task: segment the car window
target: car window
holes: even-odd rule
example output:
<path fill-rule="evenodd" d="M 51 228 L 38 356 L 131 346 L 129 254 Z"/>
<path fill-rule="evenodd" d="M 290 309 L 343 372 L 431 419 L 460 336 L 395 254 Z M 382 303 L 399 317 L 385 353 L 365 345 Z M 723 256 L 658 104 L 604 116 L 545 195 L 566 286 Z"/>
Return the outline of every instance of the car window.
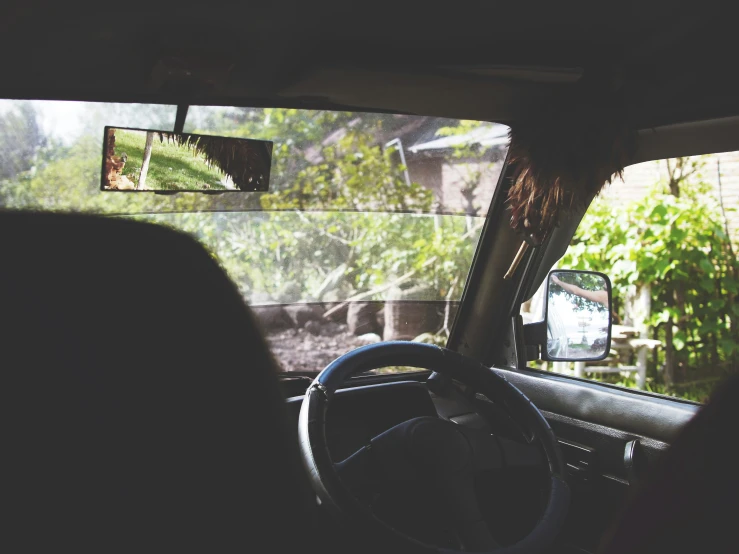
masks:
<path fill-rule="evenodd" d="M 736 256 L 739 236 L 739 151 L 712 155 L 651 161 L 626 168 L 623 179 L 608 186 L 589 208 L 558 268 L 595 270 L 607 274 L 613 282 L 613 337 L 611 354 L 605 361 L 584 363 L 538 362 L 538 367 L 551 371 L 669 395 L 700 402 L 705 401 L 715 384 L 739 367 L 739 263 Z M 521 308 L 525 322 L 543 319 L 544 290 L 540 290 Z"/>
<path fill-rule="evenodd" d="M 492 123 L 418 116 L 269 108 L 189 107 L 184 132 L 268 140 L 274 143 L 269 191 L 218 195 L 187 192 L 172 194 L 100 192 L 102 142 L 105 125 L 172 130 L 176 106 L 40 101 L 0 100 L 0 207 L 49 211 L 76 211 L 139 219 L 184 230 L 203 243 L 229 274 L 256 315 L 282 369 L 289 371 L 318 371 L 340 355 L 360 345 L 385 339 L 409 339 L 445 345 L 509 144 L 507 126 Z M 122 175 L 134 180 L 141 175 L 142 146 L 130 142 Z M 162 182 L 188 165 L 185 158 L 176 158 L 157 175 Z"/>

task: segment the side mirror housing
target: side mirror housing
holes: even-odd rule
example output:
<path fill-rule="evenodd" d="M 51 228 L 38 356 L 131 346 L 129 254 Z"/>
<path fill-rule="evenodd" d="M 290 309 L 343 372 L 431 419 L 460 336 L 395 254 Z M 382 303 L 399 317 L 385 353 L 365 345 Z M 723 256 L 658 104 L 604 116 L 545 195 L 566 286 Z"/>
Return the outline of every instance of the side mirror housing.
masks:
<path fill-rule="evenodd" d="M 597 272 L 573 270 L 555 270 L 549 273 L 546 290 L 546 305 L 544 321 L 524 326 L 525 343 L 541 353 L 540 358 L 547 361 L 597 361 L 606 358 L 610 352 L 612 319 L 611 314 L 612 290 L 609 278 L 604 274 Z"/>

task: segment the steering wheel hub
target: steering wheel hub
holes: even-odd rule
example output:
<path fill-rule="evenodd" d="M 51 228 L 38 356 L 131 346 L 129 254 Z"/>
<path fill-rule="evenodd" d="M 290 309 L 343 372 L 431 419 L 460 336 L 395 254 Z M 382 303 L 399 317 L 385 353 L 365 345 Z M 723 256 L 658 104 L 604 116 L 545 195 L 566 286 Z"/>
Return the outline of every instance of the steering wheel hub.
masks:
<path fill-rule="evenodd" d="M 464 434 L 457 429 L 455 424 L 437 418 L 425 417 L 412 420 L 408 432 L 409 441 L 408 445 L 416 462 L 427 468 L 440 472 L 457 473 L 463 470 L 472 470 L 472 449 Z"/>

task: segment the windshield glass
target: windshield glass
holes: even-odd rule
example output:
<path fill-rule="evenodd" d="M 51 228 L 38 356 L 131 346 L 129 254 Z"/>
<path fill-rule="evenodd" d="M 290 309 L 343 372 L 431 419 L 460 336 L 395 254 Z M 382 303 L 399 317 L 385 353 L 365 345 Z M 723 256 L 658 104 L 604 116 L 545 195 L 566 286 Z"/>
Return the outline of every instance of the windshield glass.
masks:
<path fill-rule="evenodd" d="M 174 227 L 195 236 L 214 254 L 253 308 L 284 370 L 318 371 L 332 359 L 358 345 L 382 339 L 413 339 L 445 343 L 506 153 L 508 128 L 499 124 L 416 116 L 267 108 L 190 107 L 183 131 L 274 141 L 269 191 L 218 195 L 191 193 L 164 195 L 149 193 L 122 194 L 100 192 L 103 126 L 173 130 L 176 106 L 0 100 L 0 203 L 4 208 L 87 212 L 140 219 Z M 126 167 L 132 178 L 140 168 Z"/>

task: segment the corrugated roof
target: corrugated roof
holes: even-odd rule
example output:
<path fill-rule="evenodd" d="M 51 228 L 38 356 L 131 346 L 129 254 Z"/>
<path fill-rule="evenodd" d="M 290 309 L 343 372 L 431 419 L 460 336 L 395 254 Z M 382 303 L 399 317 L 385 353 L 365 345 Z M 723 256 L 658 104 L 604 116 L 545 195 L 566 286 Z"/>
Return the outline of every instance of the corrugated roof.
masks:
<path fill-rule="evenodd" d="M 491 124 L 482 126 L 462 135 L 445 136 L 436 138 L 432 140 L 415 144 L 407 148 L 407 151 L 411 153 L 449 149 L 462 145 L 470 144 L 478 144 L 485 147 L 505 146 L 509 143 L 508 133 L 509 129 L 507 126 L 498 124 Z"/>

